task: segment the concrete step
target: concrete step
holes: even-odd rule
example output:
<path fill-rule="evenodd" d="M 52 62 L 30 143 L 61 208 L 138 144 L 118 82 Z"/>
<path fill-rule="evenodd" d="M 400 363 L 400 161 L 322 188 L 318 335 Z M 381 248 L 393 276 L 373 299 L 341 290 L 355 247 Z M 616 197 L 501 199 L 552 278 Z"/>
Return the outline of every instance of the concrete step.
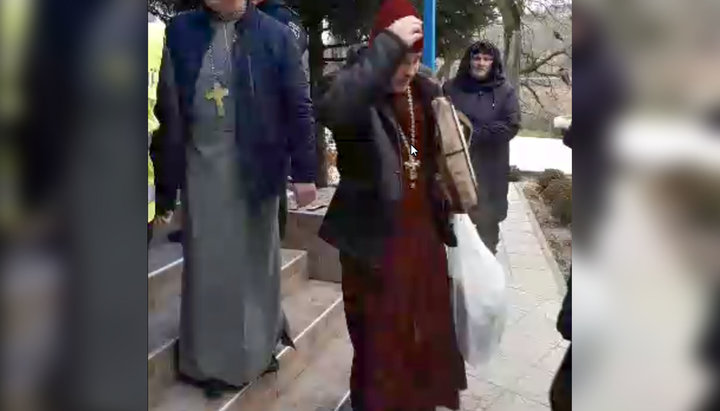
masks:
<path fill-rule="evenodd" d="M 353 411 L 352 406 L 350 399 L 350 391 L 348 390 L 335 409 L 335 411 Z"/>
<path fill-rule="evenodd" d="M 289 389 L 280 394 L 273 404 L 268 404 L 267 408 L 256 408 L 274 411 L 287 411 L 291 410 L 304 411 L 334 411 L 347 402 L 345 397 L 349 387 L 350 370 L 353 353 L 347 332 L 343 332 L 328 342 L 322 349 L 322 354 L 299 375 L 292 383 Z"/>
<path fill-rule="evenodd" d="M 312 279 L 341 283 L 341 270 L 338 250 L 320 238 L 318 232 L 328 208 L 322 207 L 314 210 L 303 209 L 290 211 L 288 215 L 286 234 L 282 244 L 284 248 L 304 250 L 308 252 L 308 267 Z M 324 194 L 331 197 L 333 191 Z"/>
<path fill-rule="evenodd" d="M 149 252 L 148 299 L 148 316 L 149 336 L 148 340 L 149 352 L 155 349 L 177 334 L 175 325 L 178 321 L 174 320 L 179 314 L 179 310 L 183 264 L 182 249 L 179 244 L 166 243 L 153 247 Z M 307 256 L 305 251 L 281 249 L 282 267 L 281 296 L 286 296 L 298 289 L 307 278 Z"/>
<path fill-rule="evenodd" d="M 261 377 L 240 391 L 227 394 L 219 399 L 207 400 L 200 389 L 174 380 L 173 342 L 159 351 L 151 353 L 148 364 L 149 384 L 154 380 L 157 382 L 169 376 L 171 385 L 161 392 L 152 393 L 160 387 L 149 385 L 151 401 L 158 401 L 150 408 L 155 411 L 239 410 L 266 410 L 287 392 L 296 388 L 298 376 L 305 373 L 310 364 L 314 364 L 316 359 L 324 362 L 326 357 L 339 358 L 348 361 L 352 356 L 348 353 L 336 355 L 326 347 L 340 338 L 349 344 L 347 337 L 342 334 L 345 330 L 341 291 L 339 285 L 320 281 L 308 280 L 303 286 L 283 299 L 283 307 L 290 323 L 291 331 L 297 350 L 286 347 L 279 354 L 280 370 L 275 374 L 269 374 Z M 331 376 L 331 384 L 347 379 Z M 339 398 L 343 395 L 341 388 Z"/>
<path fill-rule="evenodd" d="M 180 294 L 181 284 L 181 276 L 183 268 L 183 261 L 182 248 L 180 244 L 164 242 L 153 246 L 148 253 L 148 265 L 149 269 L 148 280 L 148 311 L 152 312 L 165 306 L 169 300 Z M 308 262 L 306 253 L 301 250 L 283 249 L 281 253 L 283 269 L 283 286 L 281 290 L 283 297 L 297 288 L 307 277 Z"/>
<path fill-rule="evenodd" d="M 171 243 L 151 253 L 151 266 L 160 267 L 149 273 L 148 284 L 148 374 L 149 404 L 156 404 L 158 393 L 175 381 L 175 368 L 173 351 L 179 331 L 180 313 L 180 286 L 182 270 L 182 257 L 177 257 L 178 250 Z M 282 261 L 281 284 L 281 292 L 284 299 L 301 291 L 307 280 L 307 261 L 305 252 L 297 250 L 281 250 Z M 288 313 L 288 320 L 292 319 Z"/>

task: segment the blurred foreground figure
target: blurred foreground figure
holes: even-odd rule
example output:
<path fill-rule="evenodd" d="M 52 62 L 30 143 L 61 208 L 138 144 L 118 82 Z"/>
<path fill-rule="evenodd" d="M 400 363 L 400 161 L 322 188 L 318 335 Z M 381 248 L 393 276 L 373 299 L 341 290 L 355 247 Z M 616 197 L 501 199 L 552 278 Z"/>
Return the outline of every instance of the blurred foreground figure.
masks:
<path fill-rule="evenodd" d="M 581 252 L 587 252 L 592 245 L 591 240 L 602 210 L 610 164 L 608 131 L 624 102 L 624 83 L 620 68 L 607 46 L 598 22 L 589 11 L 578 6 L 573 9 L 573 111 L 572 124 L 565 134 L 563 141 L 573 152 L 573 246 Z M 572 370 L 572 343 L 566 352 L 553 381 L 550 391 L 550 403 L 554 411 L 571 410 L 573 389 Z M 557 328 L 565 340 L 572 341 L 572 267 L 567 283 L 567 290 L 557 321 Z"/>
<path fill-rule="evenodd" d="M 599 23 L 589 11 L 577 6 L 573 10 L 573 49 L 572 53 L 573 65 L 573 82 L 572 123 L 564 137 L 565 144 L 573 150 L 573 245 L 585 249 L 590 246 L 588 242 L 603 209 L 603 199 L 610 166 L 608 131 L 610 126 L 622 107 L 625 97 L 625 82 L 618 63 L 606 42 Z"/>
<path fill-rule="evenodd" d="M 470 153 L 478 185 L 478 205 L 469 213 L 483 242 L 495 254 L 499 240 L 499 224 L 507 217 L 508 203 L 507 199 L 509 184 L 509 152 L 510 140 L 516 136 L 520 126 L 520 110 L 517 96 L 513 88 L 504 76 L 501 52 L 497 47 L 488 41 L 480 41 L 469 47 L 461 61 L 457 77 L 445 84 L 445 92 L 451 99 L 456 108 L 470 119 L 474 128 L 471 138 Z"/>
<path fill-rule="evenodd" d="M 553 411 L 572 411 L 572 345 L 570 345 L 565 354 L 553 381 L 550 392 L 550 403 Z M 565 340 L 572 341 L 572 277 L 570 276 L 567 283 L 567 292 L 563 300 L 562 306 L 557 321 L 557 329 Z"/>
<path fill-rule="evenodd" d="M 445 245 L 455 245 L 456 241 L 449 225 L 449 210 L 436 177 L 438 169 L 435 159 L 439 148 L 430 101 L 441 93 L 440 85 L 420 69 L 422 45 L 422 23 L 408 0 L 390 0 L 384 2 L 376 18 L 368 49 L 338 73 L 319 105 L 320 120 L 332 130 L 337 139 L 338 165 L 342 178 L 320 230 L 320 236 L 340 250 L 346 319 L 354 351 L 351 380 L 351 402 L 355 411 L 418 410 L 435 410 L 436 405 L 459 409 L 459 391 L 466 387 L 464 364 L 455 339 L 451 312 L 450 289 Z"/>
<path fill-rule="evenodd" d="M 259 11 L 248 0 L 206 0 L 204 9 L 179 15 L 169 24 L 167 38 L 179 91 L 182 122 L 185 139 L 185 178 L 182 197 L 183 211 L 185 267 L 182 295 L 179 364 L 180 374 L 205 388 L 207 396 L 216 396 L 227 390 L 236 389 L 277 366 L 273 353 L 278 341 L 287 331 L 280 304 L 280 273 L 281 267 L 278 222 L 279 198 L 285 187 L 290 159 L 297 202 L 302 206 L 314 200 L 315 145 L 312 136 L 313 122 L 307 84 L 294 36 L 285 26 Z"/>

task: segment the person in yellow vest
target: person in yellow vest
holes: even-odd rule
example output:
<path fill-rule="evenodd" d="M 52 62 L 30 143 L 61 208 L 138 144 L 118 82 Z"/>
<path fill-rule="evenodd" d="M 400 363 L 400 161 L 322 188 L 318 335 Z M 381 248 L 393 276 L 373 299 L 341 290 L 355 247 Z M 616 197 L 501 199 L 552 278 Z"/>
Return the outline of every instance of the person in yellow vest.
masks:
<path fill-rule="evenodd" d="M 178 99 L 170 57 L 165 44 L 165 24 L 155 16 L 148 14 L 148 244 L 152 238 L 153 223 L 159 219 L 161 223 L 167 223 L 170 219 L 175 206 L 176 195 L 181 171 L 182 141 L 178 127 L 179 121 L 179 112 Z"/>
<path fill-rule="evenodd" d="M 0 67 L 0 122 L 6 126 L 4 138 L 0 142 L 0 229 L 5 232 L 19 228 L 19 224 L 22 214 L 21 193 L 19 180 L 22 176 L 21 171 L 21 153 L 17 146 L 16 128 L 23 115 L 27 114 L 24 110 L 24 100 L 22 92 L 22 80 L 25 62 L 25 54 L 29 41 L 28 33 L 32 27 L 33 2 L 25 0 L 11 0 L 0 2 L 0 59 L 3 63 Z"/>

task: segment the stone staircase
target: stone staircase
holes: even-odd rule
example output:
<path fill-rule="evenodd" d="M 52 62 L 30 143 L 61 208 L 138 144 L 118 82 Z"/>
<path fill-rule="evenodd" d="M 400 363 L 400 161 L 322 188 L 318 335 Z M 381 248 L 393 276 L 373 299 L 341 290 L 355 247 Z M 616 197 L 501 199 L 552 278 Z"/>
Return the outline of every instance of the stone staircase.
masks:
<path fill-rule="evenodd" d="M 148 296 L 148 408 L 155 411 L 246 410 L 308 411 L 346 409 L 352 350 L 345 325 L 340 284 L 333 281 L 317 280 L 309 267 L 309 261 L 317 256 L 315 251 L 282 249 L 282 267 L 281 290 L 283 308 L 289 322 L 296 350 L 279 346 L 277 354 L 280 365 L 279 372 L 260 377 L 241 390 L 213 400 L 206 399 L 201 390 L 176 380 L 175 354 L 179 325 L 181 276 L 183 267 L 181 245 L 166 242 L 153 244 L 149 253 Z"/>

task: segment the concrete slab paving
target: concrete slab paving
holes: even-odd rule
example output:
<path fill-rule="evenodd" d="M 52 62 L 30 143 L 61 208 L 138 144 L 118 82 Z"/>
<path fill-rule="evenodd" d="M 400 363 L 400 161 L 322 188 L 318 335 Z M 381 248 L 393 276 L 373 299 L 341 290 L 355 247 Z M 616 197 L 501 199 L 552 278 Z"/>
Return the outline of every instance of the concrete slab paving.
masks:
<path fill-rule="evenodd" d="M 555 329 L 555 322 L 560 308 L 564 290 L 558 286 L 557 275 L 543 251 L 545 247 L 532 222 L 534 218 L 517 185 L 510 184 L 508 219 L 501 224 L 501 238 L 497 256 L 507 275 L 508 319 L 503 337 L 498 351 L 488 364 L 477 368 L 467 366 L 468 389 L 461 393 L 461 411 L 550 411 L 548 393 L 552 380 L 568 346 Z M 343 404 L 340 410 L 349 411 L 348 404 Z"/>
<path fill-rule="evenodd" d="M 498 259 L 507 272 L 509 310 L 506 328 L 499 350 L 489 364 L 476 368 L 467 367 L 469 388 L 462 393 L 461 411 L 524 411 L 549 410 L 548 393 L 554 375 L 564 355 L 568 345 L 555 329 L 555 321 L 561 305 L 563 290 L 559 288 L 553 270 L 542 251 L 544 247 L 531 222 L 534 218 L 516 185 L 510 184 L 508 218 L 501 225 L 501 242 L 498 248 Z"/>

